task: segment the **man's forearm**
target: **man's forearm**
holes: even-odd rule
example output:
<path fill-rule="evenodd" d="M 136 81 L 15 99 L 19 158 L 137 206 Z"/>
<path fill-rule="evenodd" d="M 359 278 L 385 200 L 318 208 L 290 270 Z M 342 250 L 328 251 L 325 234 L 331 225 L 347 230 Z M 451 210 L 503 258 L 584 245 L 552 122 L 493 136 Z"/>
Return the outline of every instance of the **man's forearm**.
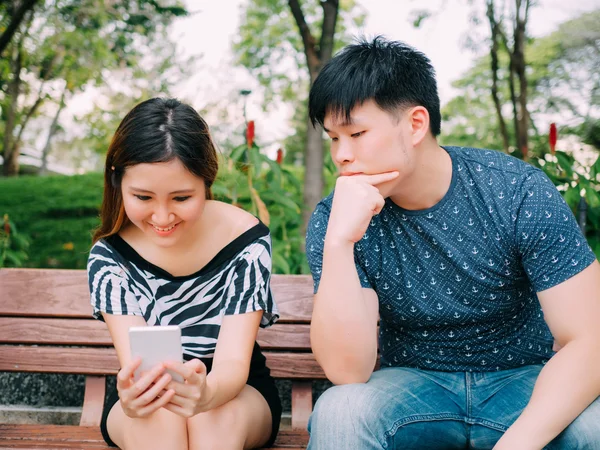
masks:
<path fill-rule="evenodd" d="M 600 395 L 600 361 L 597 356 L 600 352 L 600 344 L 597 339 L 582 340 L 573 341 L 564 346 L 543 368 L 536 382 L 532 396 L 525 410 L 500 440 L 494 449 L 541 449 L 559 434 Z"/>
<path fill-rule="evenodd" d="M 335 244 L 330 245 L 326 242 L 324 250 L 322 275 L 315 301 L 311 325 L 311 342 L 314 354 L 331 381 L 337 384 L 366 381 L 373 370 L 377 354 L 377 337 L 376 332 L 377 314 L 370 310 L 366 302 L 355 265 L 352 243 L 339 245 Z"/>

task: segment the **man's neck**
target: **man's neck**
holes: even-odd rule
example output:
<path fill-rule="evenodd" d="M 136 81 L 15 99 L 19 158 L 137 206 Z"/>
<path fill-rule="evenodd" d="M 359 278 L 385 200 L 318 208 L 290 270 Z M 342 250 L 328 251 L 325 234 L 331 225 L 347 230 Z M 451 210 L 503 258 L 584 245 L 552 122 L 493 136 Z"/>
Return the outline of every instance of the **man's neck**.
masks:
<path fill-rule="evenodd" d="M 397 205 L 408 210 L 424 210 L 434 206 L 447 194 L 452 178 L 452 160 L 448 153 L 438 145 L 436 140 L 432 139 L 415 150 L 416 158 L 413 172 L 401 181 L 389 197 Z"/>

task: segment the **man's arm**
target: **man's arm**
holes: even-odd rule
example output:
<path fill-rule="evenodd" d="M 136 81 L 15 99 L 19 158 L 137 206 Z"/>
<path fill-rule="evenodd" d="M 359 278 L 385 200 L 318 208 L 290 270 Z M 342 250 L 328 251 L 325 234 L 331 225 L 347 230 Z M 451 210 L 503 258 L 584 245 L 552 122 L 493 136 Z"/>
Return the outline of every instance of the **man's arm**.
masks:
<path fill-rule="evenodd" d="M 321 269 L 320 281 L 317 274 L 315 279 L 318 289 L 314 299 L 314 305 L 311 326 L 311 345 L 316 358 L 330 380 L 336 384 L 344 384 L 366 382 L 373 371 L 377 356 L 377 335 L 378 299 L 374 290 L 362 288 L 354 258 L 354 246 L 363 236 L 374 214 L 378 214 L 385 205 L 384 198 L 375 186 L 398 177 L 398 171 L 373 175 L 361 175 L 350 177 L 338 177 L 324 242 L 319 238 L 315 245 L 323 244 L 320 264 L 315 265 Z"/>
<path fill-rule="evenodd" d="M 537 380 L 530 400 L 526 408 L 493 449 L 541 449 L 561 432 L 600 395 L 600 313 L 600 265 L 595 260 L 590 266 L 571 278 L 553 287 L 538 293 L 545 319 L 556 341 L 562 348 L 543 368 Z"/>
<path fill-rule="evenodd" d="M 374 290 L 361 287 L 354 261 L 353 245 L 328 244 L 326 239 L 324 250 L 322 276 L 318 292 L 315 296 L 310 332 L 312 349 L 318 362 L 324 370 L 327 378 L 335 384 L 345 384 L 367 382 L 374 369 L 377 356 L 377 337 L 378 299 Z"/>

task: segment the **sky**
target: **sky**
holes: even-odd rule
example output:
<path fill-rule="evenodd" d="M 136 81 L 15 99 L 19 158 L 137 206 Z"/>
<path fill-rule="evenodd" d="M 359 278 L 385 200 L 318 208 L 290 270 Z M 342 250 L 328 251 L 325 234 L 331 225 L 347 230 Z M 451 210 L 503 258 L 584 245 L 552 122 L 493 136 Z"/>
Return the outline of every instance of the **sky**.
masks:
<path fill-rule="evenodd" d="M 241 89 L 249 89 L 253 92 L 247 98 L 247 117 L 256 121 L 257 135 L 267 141 L 278 141 L 292 132 L 287 123 L 291 110 L 279 104 L 268 113 L 261 111 L 262 100 L 259 86 L 246 69 L 234 66 L 231 51 L 231 46 L 240 22 L 242 7 L 248 0 L 185 0 L 188 9 L 195 14 L 179 20 L 173 25 L 172 36 L 183 55 L 202 55 L 197 72 L 184 83 L 177 86 L 173 94 L 189 102 L 199 109 L 203 109 L 226 97 L 231 99 L 230 112 L 231 120 L 243 124 L 243 99 L 238 94 Z M 451 83 L 467 71 L 478 54 L 466 48 L 465 43 L 469 35 L 482 43 L 487 31 L 486 24 L 475 26 L 468 21 L 472 8 L 466 0 L 356 0 L 367 14 L 364 29 L 353 30 L 353 34 L 371 36 L 381 34 L 391 39 L 403 41 L 424 52 L 431 60 L 437 72 L 439 92 L 442 104 L 450 100 L 454 94 Z M 528 33 L 535 37 L 547 34 L 555 30 L 559 24 L 584 12 L 600 8 L 600 0 L 537 0 L 537 5 L 531 10 Z M 410 20 L 412 10 L 428 8 L 438 13 L 424 22 L 421 28 L 415 30 Z M 209 123 L 220 119 L 206 116 Z M 478 0 L 474 3 L 484 3 Z"/>

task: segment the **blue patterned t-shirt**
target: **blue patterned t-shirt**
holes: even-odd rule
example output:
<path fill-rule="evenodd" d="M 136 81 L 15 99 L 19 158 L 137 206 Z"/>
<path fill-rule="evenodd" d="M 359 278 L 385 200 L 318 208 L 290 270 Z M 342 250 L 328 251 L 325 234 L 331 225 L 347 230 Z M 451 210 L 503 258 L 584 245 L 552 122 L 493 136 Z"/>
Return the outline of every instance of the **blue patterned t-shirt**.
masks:
<path fill-rule="evenodd" d="M 380 327 L 379 343 L 382 367 L 397 366 L 446 371 L 492 371 L 545 363 L 552 355 L 553 338 L 545 322 L 536 293 L 560 284 L 588 266 L 596 259 L 580 230 L 570 209 L 552 183 L 542 171 L 520 160 L 497 151 L 468 148 L 445 147 L 452 160 L 452 180 L 448 192 L 437 204 L 426 210 L 412 211 L 401 208 L 388 199 L 380 214 L 373 218 L 364 236 L 354 247 L 355 262 L 361 286 L 375 290 L 379 299 Z M 306 250 L 316 292 L 320 281 L 323 245 L 333 198 L 333 193 L 318 204 L 311 218 L 307 234 Z"/>

